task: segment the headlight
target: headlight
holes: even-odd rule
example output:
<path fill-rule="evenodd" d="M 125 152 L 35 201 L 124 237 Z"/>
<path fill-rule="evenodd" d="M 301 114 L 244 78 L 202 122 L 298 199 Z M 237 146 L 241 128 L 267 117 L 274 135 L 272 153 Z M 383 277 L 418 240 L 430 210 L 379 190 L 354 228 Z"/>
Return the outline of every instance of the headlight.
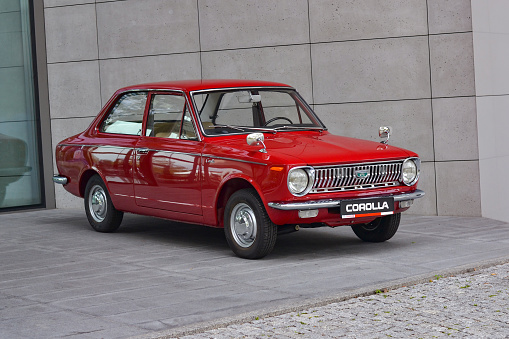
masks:
<path fill-rule="evenodd" d="M 288 176 L 288 188 L 290 192 L 294 195 L 298 196 L 302 196 L 308 193 L 312 186 L 314 179 L 314 169 L 309 167 L 302 168 L 294 168 L 289 171 Z"/>
<path fill-rule="evenodd" d="M 402 180 L 404 184 L 410 186 L 414 184 L 418 180 L 419 174 L 420 160 L 415 158 L 409 158 L 411 159 L 407 159 L 403 162 L 402 169 Z"/>

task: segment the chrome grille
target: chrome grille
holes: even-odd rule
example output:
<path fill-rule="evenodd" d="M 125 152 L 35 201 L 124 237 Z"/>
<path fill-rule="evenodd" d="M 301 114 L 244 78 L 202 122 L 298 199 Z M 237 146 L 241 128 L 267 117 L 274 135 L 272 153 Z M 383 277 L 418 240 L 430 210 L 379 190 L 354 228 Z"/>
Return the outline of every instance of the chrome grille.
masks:
<path fill-rule="evenodd" d="M 313 187 L 310 193 L 319 193 L 343 191 L 365 189 L 387 187 L 399 185 L 399 180 L 401 173 L 402 161 L 390 162 L 334 166 L 322 167 L 315 167 L 315 179 Z M 366 178 L 359 178 L 355 175 L 356 171 L 364 171 L 368 174 Z"/>

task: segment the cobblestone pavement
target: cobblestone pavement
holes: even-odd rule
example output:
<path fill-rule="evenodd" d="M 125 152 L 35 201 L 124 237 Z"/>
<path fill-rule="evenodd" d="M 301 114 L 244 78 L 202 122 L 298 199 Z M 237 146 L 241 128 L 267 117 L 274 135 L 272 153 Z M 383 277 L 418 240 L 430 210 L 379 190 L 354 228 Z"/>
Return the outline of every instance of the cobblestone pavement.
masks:
<path fill-rule="evenodd" d="M 437 276 L 430 282 L 388 291 L 378 291 L 374 295 L 356 298 L 324 306 L 257 320 L 247 323 L 230 326 L 183 337 L 181 339 L 200 338 L 358 338 L 429 338 L 452 337 L 483 338 L 509 338 L 509 263 L 453 277 L 445 277 Z"/>

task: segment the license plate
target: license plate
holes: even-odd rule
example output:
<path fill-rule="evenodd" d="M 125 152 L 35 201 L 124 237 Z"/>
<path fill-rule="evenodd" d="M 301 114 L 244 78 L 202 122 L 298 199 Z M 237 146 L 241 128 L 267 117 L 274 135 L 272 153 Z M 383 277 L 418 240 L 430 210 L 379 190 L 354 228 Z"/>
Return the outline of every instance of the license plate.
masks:
<path fill-rule="evenodd" d="M 348 200 L 342 201 L 340 205 L 341 215 L 342 218 L 354 218 L 358 217 L 379 216 L 389 215 L 394 213 L 394 198 L 390 197 L 391 198 L 382 198 L 364 199 Z"/>

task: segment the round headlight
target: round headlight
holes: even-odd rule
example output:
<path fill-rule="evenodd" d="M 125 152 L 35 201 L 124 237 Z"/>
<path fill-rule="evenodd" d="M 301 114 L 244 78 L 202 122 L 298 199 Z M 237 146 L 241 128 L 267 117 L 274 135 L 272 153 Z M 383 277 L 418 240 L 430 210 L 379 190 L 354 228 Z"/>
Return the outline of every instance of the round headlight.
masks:
<path fill-rule="evenodd" d="M 417 180 L 419 172 L 418 167 L 416 163 L 413 159 L 407 159 L 403 162 L 402 169 L 402 180 L 404 184 L 410 186 L 414 184 Z"/>
<path fill-rule="evenodd" d="M 288 188 L 291 193 L 295 195 L 300 195 L 305 192 L 308 186 L 309 182 L 309 177 L 307 172 L 304 169 L 298 168 L 290 171 L 288 175 Z"/>

